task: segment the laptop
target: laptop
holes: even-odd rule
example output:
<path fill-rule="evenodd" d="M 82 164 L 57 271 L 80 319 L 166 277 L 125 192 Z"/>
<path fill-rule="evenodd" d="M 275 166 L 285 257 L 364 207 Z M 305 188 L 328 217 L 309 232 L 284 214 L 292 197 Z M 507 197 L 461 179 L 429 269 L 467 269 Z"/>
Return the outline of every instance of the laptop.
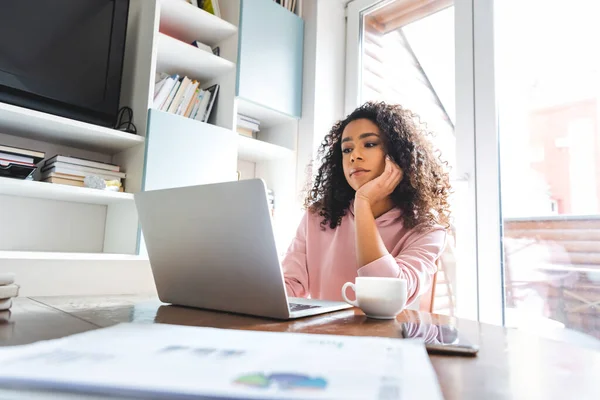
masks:
<path fill-rule="evenodd" d="M 293 319 L 350 308 L 347 303 L 287 297 L 283 273 L 277 253 L 267 197 L 267 187 L 262 179 L 246 180 L 148 191 L 136 193 L 134 197 L 158 295 L 162 302 L 177 305 L 281 319 Z"/>

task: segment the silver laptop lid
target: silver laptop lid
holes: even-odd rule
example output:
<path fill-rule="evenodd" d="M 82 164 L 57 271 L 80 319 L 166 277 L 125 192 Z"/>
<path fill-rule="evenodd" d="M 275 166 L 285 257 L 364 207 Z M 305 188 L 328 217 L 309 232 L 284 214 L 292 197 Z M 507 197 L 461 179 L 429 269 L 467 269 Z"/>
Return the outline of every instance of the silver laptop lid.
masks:
<path fill-rule="evenodd" d="M 289 313 L 283 275 L 278 258 L 268 206 L 265 182 L 259 179 L 140 192 L 134 196 L 156 286 L 159 297 L 163 302 L 196 307 L 282 318 L 287 317 Z"/>

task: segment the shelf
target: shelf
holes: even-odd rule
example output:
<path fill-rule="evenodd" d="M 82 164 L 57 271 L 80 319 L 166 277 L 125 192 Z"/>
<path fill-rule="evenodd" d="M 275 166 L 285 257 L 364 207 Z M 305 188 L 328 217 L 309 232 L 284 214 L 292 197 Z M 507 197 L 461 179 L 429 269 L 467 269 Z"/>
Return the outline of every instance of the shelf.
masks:
<path fill-rule="evenodd" d="M 284 147 L 238 134 L 238 158 L 242 160 L 254 162 L 273 161 L 271 160 L 283 159 L 293 155 L 293 151 Z"/>
<path fill-rule="evenodd" d="M 212 47 L 224 40 L 237 33 L 237 27 L 234 25 L 182 0 L 160 0 L 160 31 L 165 33 L 170 36 L 177 38 L 187 43 L 197 40 Z"/>
<path fill-rule="evenodd" d="M 260 128 L 269 128 L 275 126 L 297 121 L 298 119 L 294 117 L 269 108 L 267 107 L 256 104 L 241 97 L 237 97 L 237 110 L 238 114 L 242 114 L 256 119 L 260 121 Z"/>
<path fill-rule="evenodd" d="M 147 257 L 137 255 L 127 254 L 99 253 L 76 253 L 32 251 L 0 251 L 0 259 L 5 260 L 68 260 L 91 261 L 148 261 Z"/>
<path fill-rule="evenodd" d="M 35 181 L 13 179 L 9 178 L 0 178 L 0 195 L 6 195 L 33 198 L 91 204 L 107 205 L 124 202 L 133 201 L 133 194 L 118 192 L 113 192 L 96 189 L 72 186 Z"/>
<path fill-rule="evenodd" d="M 95 151 L 104 152 L 113 154 L 135 146 L 144 143 L 144 137 L 100 126 L 16 106 L 0 102 L 0 132 L 11 135 L 16 135 L 33 139 L 43 141 Z"/>
<path fill-rule="evenodd" d="M 177 74 L 199 80 L 203 83 L 231 71 L 235 68 L 236 65 L 225 59 L 164 34 L 159 32 L 158 44 L 157 71 L 172 74 Z"/>

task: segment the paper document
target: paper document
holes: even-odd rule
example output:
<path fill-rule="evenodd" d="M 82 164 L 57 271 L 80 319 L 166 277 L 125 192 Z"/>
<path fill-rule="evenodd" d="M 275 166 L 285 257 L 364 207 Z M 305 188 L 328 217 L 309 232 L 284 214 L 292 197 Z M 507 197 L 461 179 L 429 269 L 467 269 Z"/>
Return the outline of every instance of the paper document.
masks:
<path fill-rule="evenodd" d="M 75 391 L 168 398 L 199 396 L 214 398 L 309 399 L 443 399 L 437 379 L 422 342 L 382 338 L 229 330 L 158 324 L 142 324 L 128 323 L 49 341 L 0 349 L 0 386 L 9 385 Z"/>

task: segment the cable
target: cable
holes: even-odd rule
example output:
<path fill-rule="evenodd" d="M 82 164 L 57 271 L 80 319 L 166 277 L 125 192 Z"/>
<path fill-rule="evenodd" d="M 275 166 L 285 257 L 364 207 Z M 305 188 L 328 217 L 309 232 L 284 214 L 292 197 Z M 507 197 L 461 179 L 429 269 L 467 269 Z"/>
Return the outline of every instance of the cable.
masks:
<path fill-rule="evenodd" d="M 120 130 L 134 134 L 137 134 L 137 129 L 133 123 L 133 111 L 130 107 L 124 106 L 118 112 L 117 118 L 117 122 L 114 128 Z M 124 121 L 125 114 L 127 119 Z"/>

